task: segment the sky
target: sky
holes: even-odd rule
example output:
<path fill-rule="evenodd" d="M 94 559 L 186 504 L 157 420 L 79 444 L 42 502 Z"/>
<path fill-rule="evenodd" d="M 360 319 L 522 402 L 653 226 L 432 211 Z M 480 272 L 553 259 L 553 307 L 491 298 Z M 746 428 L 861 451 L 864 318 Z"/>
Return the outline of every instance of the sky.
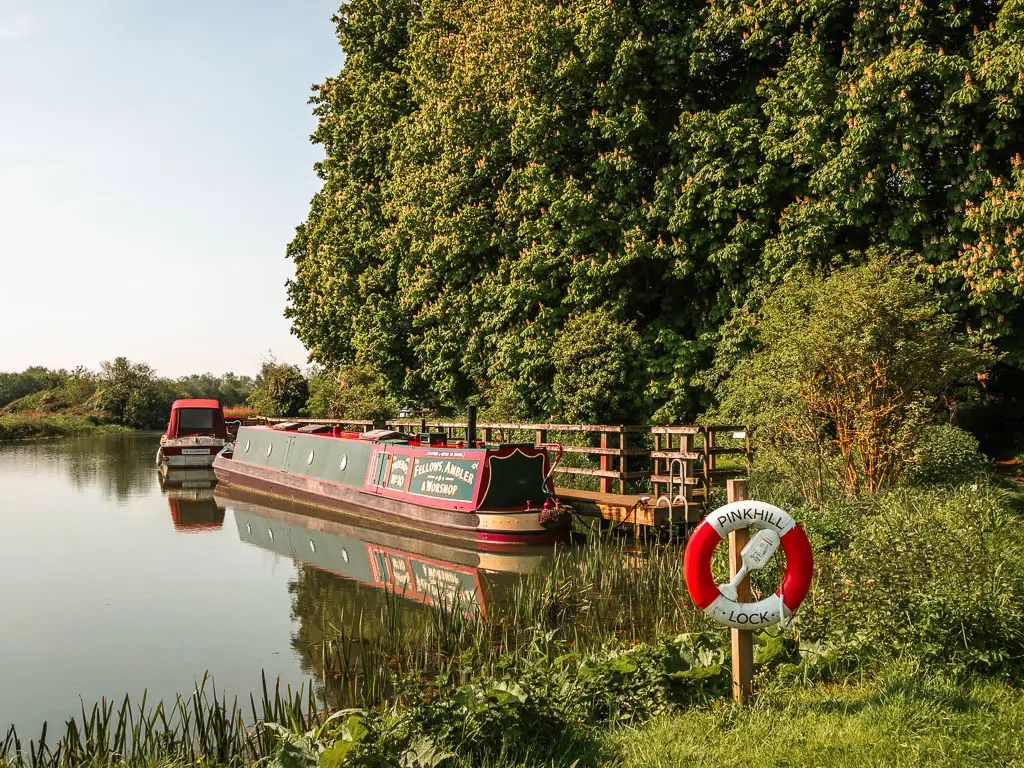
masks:
<path fill-rule="evenodd" d="M 0 0 L 0 371 L 16 371 L 35 364 L 58 368 L 91 367 L 120 355 L 152 365 L 165 377 L 205 372 L 254 375 L 264 358 L 305 365 L 306 353 L 284 317 L 285 283 L 293 269 L 284 252 L 320 183 L 312 168 L 323 152 L 308 140 L 316 125 L 308 102 L 311 85 L 339 72 L 344 60 L 330 19 L 340 0 L 176 0 Z"/>

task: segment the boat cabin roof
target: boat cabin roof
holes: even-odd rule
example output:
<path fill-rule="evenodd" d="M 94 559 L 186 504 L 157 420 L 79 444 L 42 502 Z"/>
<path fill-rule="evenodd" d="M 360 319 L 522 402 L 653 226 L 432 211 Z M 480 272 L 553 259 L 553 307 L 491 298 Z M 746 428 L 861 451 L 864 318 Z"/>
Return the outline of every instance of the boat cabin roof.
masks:
<path fill-rule="evenodd" d="M 183 399 L 174 401 L 172 405 L 172 410 L 176 410 L 190 408 L 203 408 L 220 410 L 221 406 L 218 400 L 212 399 Z"/>

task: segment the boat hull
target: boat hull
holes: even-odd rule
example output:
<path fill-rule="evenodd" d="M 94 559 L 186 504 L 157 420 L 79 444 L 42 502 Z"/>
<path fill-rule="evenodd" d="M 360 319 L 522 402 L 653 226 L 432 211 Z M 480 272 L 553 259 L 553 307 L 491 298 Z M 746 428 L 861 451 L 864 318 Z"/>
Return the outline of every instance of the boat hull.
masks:
<path fill-rule="evenodd" d="M 156 460 L 157 466 L 165 466 L 173 468 L 194 467 L 210 467 L 219 451 L 224 447 L 226 441 L 222 439 L 202 436 L 193 436 L 173 439 L 163 438 L 157 452 Z"/>
<path fill-rule="evenodd" d="M 265 495 L 297 501 L 314 506 L 429 531 L 451 538 L 475 541 L 482 548 L 502 548 L 527 544 L 539 544 L 563 540 L 569 537 L 568 514 L 561 524 L 550 528 L 540 523 L 541 511 L 468 511 L 439 508 L 374 494 L 349 486 L 239 461 L 222 453 L 214 459 L 213 468 L 219 482 Z"/>

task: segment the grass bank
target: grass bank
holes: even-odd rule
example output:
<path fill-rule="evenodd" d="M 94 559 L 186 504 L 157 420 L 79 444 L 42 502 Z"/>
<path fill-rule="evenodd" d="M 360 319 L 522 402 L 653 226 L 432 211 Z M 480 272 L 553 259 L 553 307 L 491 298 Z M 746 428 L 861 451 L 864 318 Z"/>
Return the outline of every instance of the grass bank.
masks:
<path fill-rule="evenodd" d="M 113 424 L 106 423 L 94 414 L 83 415 L 68 413 L 12 413 L 0 415 L 0 442 L 5 441 L 58 437 L 75 437 L 100 433 L 129 432 L 128 428 Z"/>
<path fill-rule="evenodd" d="M 239 711 L 211 704 L 203 697 L 194 697 L 148 718 L 133 712 L 131 704 L 96 709 L 47 745 L 15 743 L 11 736 L 0 758 L 2 767 L 104 765 L 113 768 L 172 766 L 270 766 L 274 768 L 311 768 L 315 766 L 491 768 L 605 768 L 777 768 L 781 766 L 812 766 L 816 768 L 1019 766 L 1024 748 L 1024 698 L 1020 690 L 979 676 L 963 679 L 898 664 L 881 675 L 843 682 L 787 683 L 762 691 L 751 707 L 740 708 L 723 698 L 708 700 L 634 724 L 591 722 L 532 723 L 529 731 L 510 713 L 526 711 L 520 690 L 510 688 L 482 719 L 479 707 L 462 707 L 457 723 L 418 719 L 424 712 L 391 706 L 367 712 L 348 710 L 325 722 L 323 716 L 307 717 L 302 697 L 270 694 L 260 721 L 273 724 L 247 728 Z"/>
<path fill-rule="evenodd" d="M 778 766 L 815 766 L 819 768 L 846 768 L 856 766 L 1020 766 L 1024 749 L 1024 699 L 1020 691 L 991 680 L 977 679 L 961 681 L 904 667 L 867 681 L 780 688 L 764 693 L 748 710 L 722 704 L 658 718 L 637 729 L 622 730 L 608 737 L 607 747 L 615 756 L 614 764 L 630 768 L 654 768 L 684 766 L 715 768 L 774 768 Z"/>

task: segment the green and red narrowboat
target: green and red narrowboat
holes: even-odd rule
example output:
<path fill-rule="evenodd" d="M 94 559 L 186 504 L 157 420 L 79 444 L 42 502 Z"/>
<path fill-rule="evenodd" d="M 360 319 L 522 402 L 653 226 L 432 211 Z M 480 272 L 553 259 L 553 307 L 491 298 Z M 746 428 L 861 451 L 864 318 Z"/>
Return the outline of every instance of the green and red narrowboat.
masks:
<path fill-rule="evenodd" d="M 568 537 L 571 511 L 555 498 L 547 449 L 527 444 L 487 444 L 473 440 L 456 442 L 436 433 L 405 434 L 388 430 L 349 432 L 319 424 L 284 423 L 271 426 L 240 427 L 233 449 L 225 448 L 212 465 L 220 482 L 276 496 L 410 526 L 497 547 L 550 542 Z"/>

